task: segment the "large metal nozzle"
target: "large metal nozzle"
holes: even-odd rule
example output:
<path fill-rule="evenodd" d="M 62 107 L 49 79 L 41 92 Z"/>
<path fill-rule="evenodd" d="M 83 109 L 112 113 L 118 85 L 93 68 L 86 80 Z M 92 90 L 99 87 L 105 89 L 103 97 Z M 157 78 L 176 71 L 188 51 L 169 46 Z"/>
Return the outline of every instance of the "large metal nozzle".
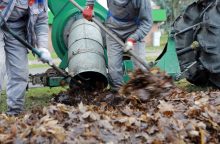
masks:
<path fill-rule="evenodd" d="M 75 79 L 85 83 L 92 86 L 93 87 L 98 87 L 102 86 L 106 87 L 108 84 L 107 74 L 106 69 L 106 64 L 103 45 L 103 39 L 102 37 L 100 28 L 95 24 L 86 20 L 82 19 L 80 19 L 73 23 L 72 27 L 71 28 L 68 43 L 69 72 L 73 77 Z"/>

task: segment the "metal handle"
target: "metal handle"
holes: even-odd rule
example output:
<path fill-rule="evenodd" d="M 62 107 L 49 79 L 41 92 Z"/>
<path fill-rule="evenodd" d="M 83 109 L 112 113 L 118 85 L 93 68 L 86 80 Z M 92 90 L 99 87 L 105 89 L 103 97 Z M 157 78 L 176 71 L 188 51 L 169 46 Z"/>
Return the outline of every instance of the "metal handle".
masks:
<path fill-rule="evenodd" d="M 95 23 L 104 31 L 117 42 L 121 45 L 124 50 L 125 47 L 125 43 L 119 38 L 105 27 L 100 21 L 95 18 L 93 16 L 92 21 Z M 129 54 L 133 57 L 141 64 L 149 71 L 150 67 L 144 60 L 140 58 L 137 54 L 130 50 L 131 51 L 126 52 Z M 83 12 L 84 9 L 75 1 L 73 0 L 69 0 L 70 2 L 82 12 Z"/>

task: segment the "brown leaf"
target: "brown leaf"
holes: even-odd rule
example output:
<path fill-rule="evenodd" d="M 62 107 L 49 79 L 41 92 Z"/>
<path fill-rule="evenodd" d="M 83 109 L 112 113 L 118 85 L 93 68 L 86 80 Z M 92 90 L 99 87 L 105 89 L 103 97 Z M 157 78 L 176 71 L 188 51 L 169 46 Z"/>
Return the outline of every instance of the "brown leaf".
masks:
<path fill-rule="evenodd" d="M 112 130 L 113 128 L 113 127 L 108 120 L 101 120 L 99 121 L 98 122 L 99 126 L 104 128 L 107 129 Z"/>
<path fill-rule="evenodd" d="M 131 116 L 133 114 L 133 110 L 128 106 L 126 106 L 122 111 L 122 113 L 128 116 Z"/>
<path fill-rule="evenodd" d="M 16 124 L 13 124 L 11 127 L 11 137 L 15 137 L 17 133 L 17 128 Z"/>
<path fill-rule="evenodd" d="M 87 110 L 87 108 L 83 105 L 82 101 L 78 106 L 79 110 L 81 113 L 85 113 Z"/>
<path fill-rule="evenodd" d="M 172 116 L 174 111 L 174 106 L 170 103 L 168 103 L 164 101 L 160 100 L 159 103 L 160 101 L 160 105 L 158 105 L 159 111 L 165 115 L 168 116 Z"/>

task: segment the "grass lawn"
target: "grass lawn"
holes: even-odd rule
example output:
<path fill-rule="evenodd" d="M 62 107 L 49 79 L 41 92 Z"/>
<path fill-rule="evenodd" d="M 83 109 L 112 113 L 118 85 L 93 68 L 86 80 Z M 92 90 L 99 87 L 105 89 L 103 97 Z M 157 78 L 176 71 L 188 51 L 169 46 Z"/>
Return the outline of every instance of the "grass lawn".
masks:
<path fill-rule="evenodd" d="M 202 87 L 194 85 L 190 83 L 185 79 L 182 80 L 178 81 L 175 82 L 175 83 L 178 87 L 182 89 L 187 91 L 188 92 L 204 91 L 206 91 L 210 89 L 214 89 L 211 87 Z"/>
<path fill-rule="evenodd" d="M 29 69 L 32 68 L 51 68 L 46 64 L 31 64 L 33 65 L 29 65 Z"/>
<path fill-rule="evenodd" d="M 26 92 L 25 101 L 25 109 L 28 110 L 29 110 L 34 107 L 43 107 L 48 105 L 53 96 L 53 94 L 57 94 L 62 91 L 64 91 L 67 89 L 62 87 L 58 87 L 56 88 L 34 88 L 30 89 Z M 6 111 L 7 107 L 6 100 L 6 95 L 4 90 L 0 98 L 0 113 Z"/>
<path fill-rule="evenodd" d="M 149 62 L 153 62 L 157 59 L 155 58 L 157 57 L 153 56 L 148 55 L 146 59 L 149 64 Z"/>

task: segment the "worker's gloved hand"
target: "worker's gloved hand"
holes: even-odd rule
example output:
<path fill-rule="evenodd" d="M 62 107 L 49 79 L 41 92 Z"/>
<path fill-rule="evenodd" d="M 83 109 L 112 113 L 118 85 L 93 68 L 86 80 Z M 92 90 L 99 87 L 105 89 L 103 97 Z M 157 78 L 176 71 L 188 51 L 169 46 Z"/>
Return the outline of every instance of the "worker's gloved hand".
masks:
<path fill-rule="evenodd" d="M 53 62 L 52 63 L 52 58 L 50 52 L 49 53 L 48 49 L 44 48 L 40 48 L 37 50 L 41 53 L 41 57 L 39 58 L 43 63 L 47 63 L 52 64 Z"/>
<path fill-rule="evenodd" d="M 124 52 L 127 52 L 134 49 L 135 43 L 136 45 L 136 40 L 132 39 L 133 38 L 128 38 L 125 44 L 125 47 Z"/>
<path fill-rule="evenodd" d="M 93 20 L 92 19 L 93 13 L 93 7 L 95 6 L 91 5 L 89 5 L 84 9 L 83 13 L 83 17 L 89 21 Z"/>

